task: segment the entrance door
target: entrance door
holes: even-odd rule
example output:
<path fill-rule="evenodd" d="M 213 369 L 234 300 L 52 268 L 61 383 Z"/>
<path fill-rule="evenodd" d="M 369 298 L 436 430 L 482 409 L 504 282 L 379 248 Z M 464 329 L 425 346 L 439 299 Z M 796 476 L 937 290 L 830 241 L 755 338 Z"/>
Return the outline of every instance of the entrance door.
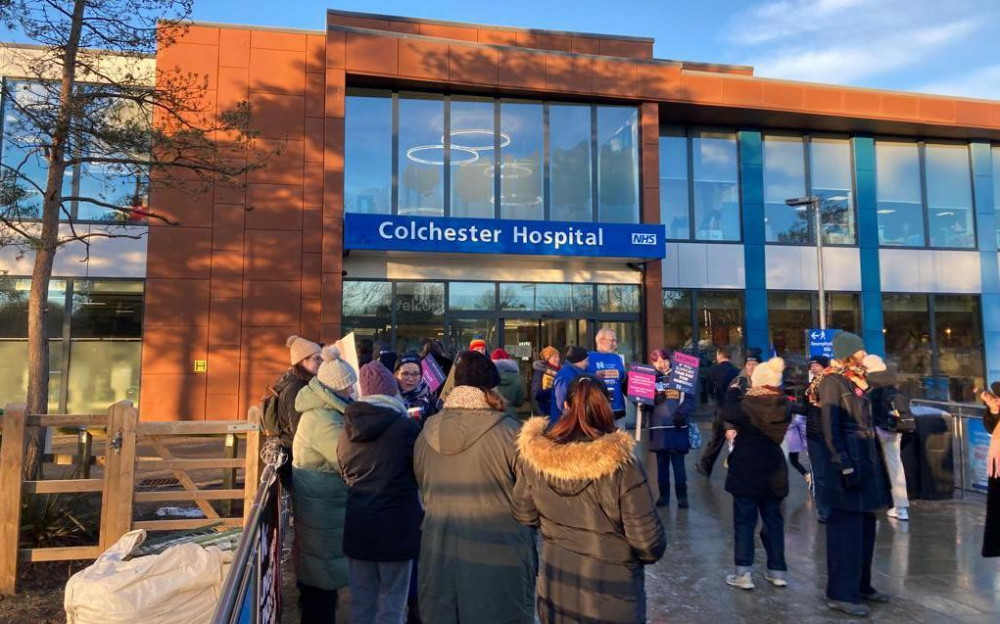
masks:
<path fill-rule="evenodd" d="M 541 349 L 547 346 L 553 346 L 563 353 L 567 345 L 578 345 L 590 349 L 590 324 L 586 319 L 522 318 L 515 319 L 507 318 L 501 321 L 503 329 L 502 340 L 505 349 L 513 356 L 519 359 L 533 359 Z"/>

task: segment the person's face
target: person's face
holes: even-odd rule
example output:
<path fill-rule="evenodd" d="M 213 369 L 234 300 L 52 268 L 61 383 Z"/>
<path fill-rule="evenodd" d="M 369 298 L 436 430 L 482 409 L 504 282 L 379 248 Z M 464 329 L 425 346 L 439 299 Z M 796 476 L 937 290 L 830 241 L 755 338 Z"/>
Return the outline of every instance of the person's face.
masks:
<path fill-rule="evenodd" d="M 658 371 L 664 374 L 669 374 L 671 367 L 669 359 L 662 358 L 657 360 L 653 364 L 654 368 Z"/>
<path fill-rule="evenodd" d="M 314 377 L 318 372 L 319 367 L 322 363 L 322 359 L 321 354 L 317 353 L 300 361 L 300 365 Z"/>
<path fill-rule="evenodd" d="M 820 364 L 816 362 L 812 362 L 809 367 L 809 372 L 814 376 L 821 374 L 824 369 Z"/>
<path fill-rule="evenodd" d="M 758 362 L 751 360 L 745 363 L 744 369 L 747 376 L 752 376 L 754 370 L 758 364 Z"/>
<path fill-rule="evenodd" d="M 600 336 L 597 340 L 596 343 L 598 351 L 606 353 L 613 353 L 617 351 L 618 341 L 615 331 L 609 331 Z"/>
<path fill-rule="evenodd" d="M 554 367 L 559 367 L 561 363 L 561 355 L 557 353 L 548 358 L 547 362 Z"/>
<path fill-rule="evenodd" d="M 485 347 L 475 347 L 477 348 L 471 350 L 479 352 L 485 355 L 487 352 Z"/>
<path fill-rule="evenodd" d="M 867 354 L 865 350 L 860 350 L 852 355 L 850 359 L 853 364 L 857 366 L 863 366 L 863 361 Z"/>
<path fill-rule="evenodd" d="M 396 374 L 397 379 L 399 383 L 400 389 L 404 392 L 408 392 L 414 389 L 419 383 L 421 376 L 420 367 L 414 363 L 407 363 L 400 367 Z"/>

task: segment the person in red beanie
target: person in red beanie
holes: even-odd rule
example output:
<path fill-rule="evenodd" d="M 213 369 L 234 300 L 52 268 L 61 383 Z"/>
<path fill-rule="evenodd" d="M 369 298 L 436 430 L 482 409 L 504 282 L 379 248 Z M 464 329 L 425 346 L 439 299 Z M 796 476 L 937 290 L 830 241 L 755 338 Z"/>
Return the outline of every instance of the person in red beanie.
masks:
<path fill-rule="evenodd" d="M 524 384 L 520 374 L 518 363 L 503 348 L 497 348 L 490 355 L 491 359 L 499 372 L 501 381 L 496 390 L 507 402 L 506 413 L 513 418 L 518 418 L 518 408 L 525 402 L 525 393 Z"/>

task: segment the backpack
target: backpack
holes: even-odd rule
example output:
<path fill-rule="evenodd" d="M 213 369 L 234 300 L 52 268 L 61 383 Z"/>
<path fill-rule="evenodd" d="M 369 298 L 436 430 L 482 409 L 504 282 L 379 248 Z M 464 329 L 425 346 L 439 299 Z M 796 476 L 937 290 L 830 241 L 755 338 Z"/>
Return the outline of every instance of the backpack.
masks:
<path fill-rule="evenodd" d="M 281 436 L 281 428 L 278 417 L 279 409 L 279 394 L 270 384 L 266 389 L 260 405 L 260 425 L 265 434 L 268 438 L 277 437 Z"/>

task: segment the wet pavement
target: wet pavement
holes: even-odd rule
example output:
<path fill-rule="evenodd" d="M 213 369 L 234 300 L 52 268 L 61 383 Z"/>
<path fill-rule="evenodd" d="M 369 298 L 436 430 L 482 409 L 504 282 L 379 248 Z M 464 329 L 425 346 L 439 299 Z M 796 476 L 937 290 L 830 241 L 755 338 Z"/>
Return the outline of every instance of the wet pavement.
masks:
<path fill-rule="evenodd" d="M 710 481 L 692 469 L 698 450 L 687 456 L 690 509 L 678 510 L 673 499 L 670 508 L 661 510 L 669 540 L 666 555 L 659 563 L 647 569 L 648 621 L 654 623 L 842 623 L 860 620 L 828 611 L 825 605 L 825 527 L 818 523 L 803 480 L 792 470 L 791 493 L 784 506 L 789 588 L 774 588 L 762 578 L 763 551 L 758 542 L 754 590 L 748 591 L 727 587 L 724 577 L 732 568 L 732 499 L 724 489 L 725 471 L 720 461 Z M 872 585 L 891 594 L 892 602 L 873 606 L 873 613 L 863 621 L 883 623 L 972 624 L 1000 624 L 1000 559 L 984 559 L 979 555 L 985 514 L 985 497 L 969 493 L 964 500 L 911 502 L 909 523 L 879 516 Z M 298 622 L 292 565 L 285 565 L 286 586 L 283 622 Z M 646 466 L 655 489 L 655 470 L 650 460 Z M 348 621 L 342 608 L 336 621 Z M 707 425 L 701 425 L 707 441 Z"/>

